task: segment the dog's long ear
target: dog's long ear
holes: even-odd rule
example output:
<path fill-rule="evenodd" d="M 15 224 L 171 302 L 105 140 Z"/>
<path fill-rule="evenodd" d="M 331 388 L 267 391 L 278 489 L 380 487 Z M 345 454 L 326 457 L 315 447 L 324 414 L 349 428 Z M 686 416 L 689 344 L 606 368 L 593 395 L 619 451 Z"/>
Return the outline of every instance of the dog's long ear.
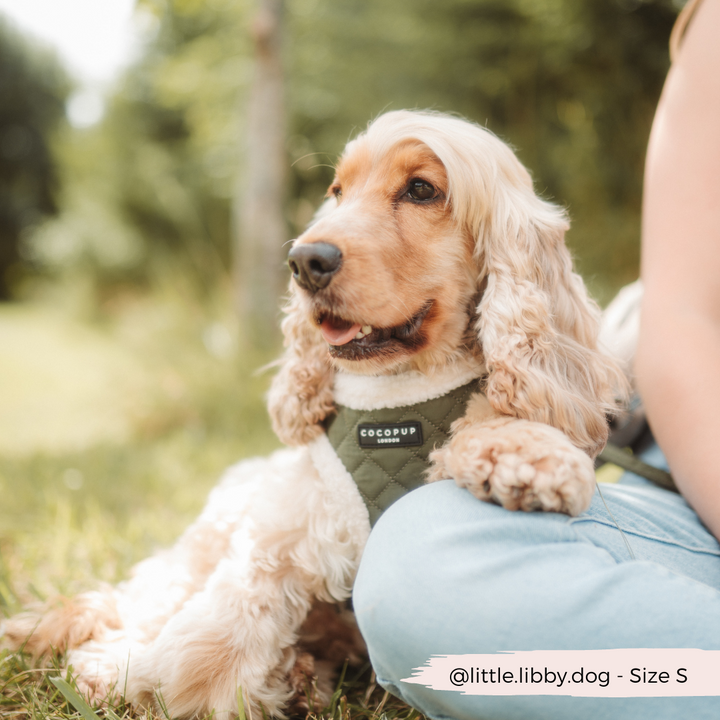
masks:
<path fill-rule="evenodd" d="M 280 368 L 272 383 L 268 398 L 268 407 L 274 430 L 283 443 L 294 446 L 308 443 L 323 432 L 322 421 L 335 410 L 332 393 L 333 381 L 333 370 L 327 355 L 327 346 L 320 335 L 309 323 L 299 306 L 298 298 L 291 292 L 291 297 L 285 309 L 286 316 L 282 323 L 286 350 L 279 362 Z"/>
<path fill-rule="evenodd" d="M 616 364 L 598 349 L 600 310 L 588 296 L 582 278 L 573 272 L 571 256 L 563 240 L 569 225 L 563 210 L 536 197 L 527 173 L 513 156 L 516 166 L 505 173 L 501 167 L 496 177 L 493 201 L 478 228 L 477 252 L 481 278 L 487 278 L 487 286 L 479 307 L 478 333 L 489 373 L 486 394 L 493 407 L 502 413 L 549 424 L 563 430 L 575 444 L 593 457 L 601 450 L 607 439 L 606 413 L 615 412 L 617 400 L 625 394 L 625 380 Z"/>

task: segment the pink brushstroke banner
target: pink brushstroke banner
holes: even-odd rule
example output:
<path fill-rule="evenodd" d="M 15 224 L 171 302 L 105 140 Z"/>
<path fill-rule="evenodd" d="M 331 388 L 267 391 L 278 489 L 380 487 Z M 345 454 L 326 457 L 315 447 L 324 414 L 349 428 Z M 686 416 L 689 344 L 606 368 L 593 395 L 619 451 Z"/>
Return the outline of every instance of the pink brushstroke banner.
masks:
<path fill-rule="evenodd" d="M 695 649 L 652 649 L 613 649 L 593 650 L 511 651 L 494 654 L 442 655 L 432 656 L 423 667 L 415 668 L 411 676 L 402 682 L 424 685 L 435 690 L 449 690 L 471 695 L 562 695 L 580 697 L 641 697 L 720 696 L 720 652 Z"/>

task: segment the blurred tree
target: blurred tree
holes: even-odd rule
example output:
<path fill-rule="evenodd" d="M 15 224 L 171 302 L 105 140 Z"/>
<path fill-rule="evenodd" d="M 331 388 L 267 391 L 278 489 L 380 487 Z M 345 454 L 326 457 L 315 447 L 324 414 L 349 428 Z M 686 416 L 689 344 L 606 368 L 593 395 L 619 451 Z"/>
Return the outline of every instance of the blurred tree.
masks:
<path fill-rule="evenodd" d="M 9 299 L 14 284 L 18 282 L 23 271 L 20 253 L 20 241 L 22 234 L 40 221 L 42 217 L 56 212 L 55 194 L 57 189 L 57 180 L 55 164 L 49 148 L 49 136 L 64 113 L 64 101 L 69 90 L 69 83 L 54 59 L 25 40 L 0 15 L 0 300 Z"/>
<path fill-rule="evenodd" d="M 283 52 L 284 0 L 260 0 L 252 26 L 254 45 L 254 73 L 247 101 L 247 124 L 240 143 L 243 157 L 234 204 L 235 225 L 233 243 L 234 294 L 237 308 L 246 331 L 247 340 L 255 346 L 274 346 L 278 336 L 277 303 L 282 285 L 284 245 L 289 236 L 284 214 L 284 205 L 286 192 L 287 156 L 285 151 L 286 119 Z"/>

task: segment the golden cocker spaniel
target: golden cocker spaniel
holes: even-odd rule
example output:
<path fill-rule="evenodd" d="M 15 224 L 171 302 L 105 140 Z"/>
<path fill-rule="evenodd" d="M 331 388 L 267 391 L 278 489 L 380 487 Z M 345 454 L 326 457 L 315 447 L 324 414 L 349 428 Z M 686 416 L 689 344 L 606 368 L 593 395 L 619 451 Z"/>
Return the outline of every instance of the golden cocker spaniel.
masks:
<path fill-rule="evenodd" d="M 237 712 L 238 691 L 251 712 L 281 715 L 293 695 L 303 694 L 300 679 L 319 674 L 318 698 L 331 663 L 357 652 L 357 635 L 328 604 L 347 600 L 370 527 L 368 511 L 358 489 L 327 439 L 326 426 L 340 405 L 368 409 L 411 404 L 471 383 L 472 392 L 462 415 L 452 424 L 449 440 L 430 454 L 429 479 L 452 478 L 477 497 L 513 509 L 581 513 L 589 504 L 594 488 L 593 459 L 607 439 L 607 420 L 626 382 L 614 362 L 597 349 L 600 313 L 573 267 L 563 236 L 569 225 L 564 211 L 536 196 L 528 173 L 505 143 L 480 126 L 438 113 L 399 111 L 382 115 L 345 148 L 327 199 L 311 227 L 295 241 L 290 253 L 291 295 L 283 325 L 287 348 L 270 391 L 269 405 L 275 431 L 290 448 L 231 467 L 211 495 L 203 513 L 171 550 L 140 563 L 128 583 L 83 595 L 41 615 L 26 614 L 6 622 L 5 639 L 40 655 L 53 647 L 68 650 L 68 658 L 88 692 L 102 695 L 115 685 L 133 703 L 155 706 L 162 700 L 173 718 Z"/>

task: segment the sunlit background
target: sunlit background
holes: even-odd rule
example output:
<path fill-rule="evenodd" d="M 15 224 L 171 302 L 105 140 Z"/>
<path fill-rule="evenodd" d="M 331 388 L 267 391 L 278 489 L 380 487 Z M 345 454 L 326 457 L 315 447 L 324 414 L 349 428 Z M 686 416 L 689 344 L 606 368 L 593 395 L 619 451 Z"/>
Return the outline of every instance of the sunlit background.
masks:
<path fill-rule="evenodd" d="M 138 37 L 134 12 L 135 0 L 18 0 L 0 0 L 0 12 L 25 35 L 37 42 L 55 49 L 59 59 L 78 81 L 85 83 L 100 83 L 108 85 L 117 78 L 119 72 L 138 55 Z"/>
<path fill-rule="evenodd" d="M 0 0 L 0 610 L 12 613 L 30 598 L 86 586 L 93 577 L 117 581 L 129 564 L 182 531 L 223 468 L 238 458 L 275 447 L 262 404 L 268 376 L 252 374 L 277 352 L 281 286 L 286 281 L 282 245 L 307 225 L 332 176 L 331 166 L 345 142 L 383 110 L 410 107 L 453 111 L 487 126 L 514 146 L 543 196 L 567 207 L 574 222 L 568 240 L 583 276 L 602 303 L 637 275 L 643 161 L 650 123 L 668 65 L 668 37 L 681 3 L 670 0 L 275 0 Z M 246 203 L 265 168 L 253 164 L 249 148 L 262 146 L 282 161 L 274 192 L 273 232 L 251 226 Z M 276 64 L 263 70 L 256 49 L 263 32 L 271 32 Z M 255 101 L 259 85 L 278 81 L 282 90 L 271 109 Z M 268 244 L 259 253 L 247 251 L 258 235 Z M 259 257 L 271 270 L 256 269 L 249 257 Z"/>

